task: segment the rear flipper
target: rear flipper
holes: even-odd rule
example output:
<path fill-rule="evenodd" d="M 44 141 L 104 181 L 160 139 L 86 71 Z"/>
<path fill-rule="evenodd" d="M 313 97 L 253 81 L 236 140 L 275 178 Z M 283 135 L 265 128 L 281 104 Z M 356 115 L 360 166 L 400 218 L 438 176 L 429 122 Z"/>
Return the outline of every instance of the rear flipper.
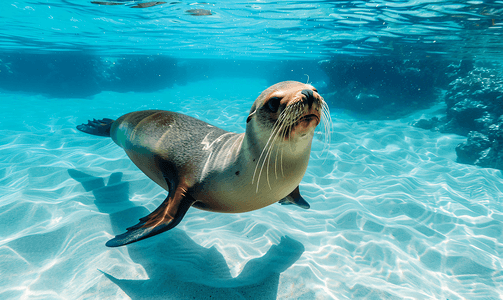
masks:
<path fill-rule="evenodd" d="M 147 216 L 140 219 L 140 221 L 137 225 L 127 228 L 127 232 L 119 235 L 107 242 L 105 246 L 112 247 L 116 247 L 125 245 L 142 240 L 161 233 L 171 229 L 178 225 L 188 210 L 195 201 L 190 195 L 184 193 L 185 189 L 179 186 L 175 189 L 170 189 L 169 195 L 161 205 L 154 211 Z"/>
<path fill-rule="evenodd" d="M 90 134 L 99 136 L 110 137 L 110 133 L 111 125 L 113 124 L 114 120 L 106 118 L 99 120 L 93 119 L 93 121 L 89 120 L 87 124 L 78 125 L 76 128 L 81 131 Z"/>
<path fill-rule="evenodd" d="M 310 207 L 309 203 L 305 200 L 303 198 L 300 194 L 299 187 L 296 187 L 289 195 L 279 201 L 280 204 L 285 205 L 289 205 L 294 204 L 300 207 L 305 209 L 309 209 Z"/>

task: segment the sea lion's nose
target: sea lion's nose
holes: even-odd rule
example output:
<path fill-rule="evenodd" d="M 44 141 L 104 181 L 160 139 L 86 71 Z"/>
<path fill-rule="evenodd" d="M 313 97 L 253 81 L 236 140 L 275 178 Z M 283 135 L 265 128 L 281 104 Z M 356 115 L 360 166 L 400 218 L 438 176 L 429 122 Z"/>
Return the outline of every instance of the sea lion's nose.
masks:
<path fill-rule="evenodd" d="M 309 107 L 311 107 L 314 101 L 314 98 L 313 91 L 309 89 L 305 89 L 300 92 L 306 97 L 306 101 L 307 101 Z"/>

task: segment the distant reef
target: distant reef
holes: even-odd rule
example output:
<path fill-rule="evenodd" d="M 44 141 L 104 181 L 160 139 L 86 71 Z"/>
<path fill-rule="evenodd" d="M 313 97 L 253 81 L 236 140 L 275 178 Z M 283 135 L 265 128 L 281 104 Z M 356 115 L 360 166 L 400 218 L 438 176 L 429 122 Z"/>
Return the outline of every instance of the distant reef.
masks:
<path fill-rule="evenodd" d="M 328 76 L 327 91 L 324 96 L 331 107 L 344 109 L 364 118 L 377 119 L 395 119 L 403 117 L 419 109 L 427 108 L 439 101 L 445 101 L 447 108 L 444 116 L 418 120 L 412 125 L 425 129 L 467 136 L 467 141 L 458 145 L 455 150 L 458 162 L 503 170 L 503 69 L 502 64 L 464 60 L 455 62 L 445 59 L 395 59 L 387 57 L 364 57 L 360 58 L 336 58 L 320 61 L 319 66 Z"/>
<path fill-rule="evenodd" d="M 440 120 L 436 118 L 419 120 L 412 125 L 446 133 L 452 133 L 467 136 L 467 141 L 458 145 L 456 149 L 458 162 L 503 170 L 503 81 L 502 66 L 497 64 L 464 62 L 454 67 L 457 71 L 455 78 L 448 86 L 445 96 L 445 102 L 447 106 L 446 117 Z M 466 73 L 466 66 L 472 69 Z"/>
<path fill-rule="evenodd" d="M 69 53 L 60 53 L 49 55 L 34 55 L 19 53 L 4 53 L 0 55 L 0 88 L 7 90 L 34 93 L 49 94 L 56 97 L 63 96 L 84 97 L 96 93 L 99 89 L 99 85 L 96 67 L 98 61 L 92 56 L 83 54 L 73 55 Z"/>
<path fill-rule="evenodd" d="M 317 61 L 311 60 L 276 60 L 272 61 L 238 60 L 227 57 L 220 59 L 179 59 L 164 55 L 150 55 L 136 54 L 111 57 L 85 52 L 68 52 L 40 53 L 14 52 L 8 53 L 0 53 L 0 89 L 11 91 L 40 94 L 55 98 L 84 98 L 92 96 L 103 91 L 130 92 L 149 92 L 169 88 L 175 85 L 183 85 L 188 82 L 220 77 L 234 78 L 236 77 L 263 78 L 266 86 L 285 80 L 314 81 L 319 90 L 324 86 L 325 74 L 318 66 Z M 250 95 L 253 100 L 257 95 Z"/>
<path fill-rule="evenodd" d="M 103 57 L 86 53 L 76 52 L 58 52 L 56 53 L 5 53 L 0 55 L 0 88 L 6 90 L 42 94 L 49 97 L 68 98 L 84 98 L 98 93 L 104 90 L 121 92 L 134 91 L 149 91 L 164 88 L 185 80 L 183 72 L 179 72 L 180 67 L 178 61 L 167 56 L 153 55 L 143 55 L 120 57 Z"/>
<path fill-rule="evenodd" d="M 445 75 L 448 64 L 444 60 L 436 59 L 399 59 L 372 57 L 362 57 L 364 58 L 338 59 L 324 60 L 319 62 L 320 68 L 328 75 L 331 92 L 323 96 L 331 106 L 348 110 L 361 116 L 376 119 L 397 119 L 416 110 L 429 107 L 438 99 L 438 89 L 448 84 L 449 80 Z"/>

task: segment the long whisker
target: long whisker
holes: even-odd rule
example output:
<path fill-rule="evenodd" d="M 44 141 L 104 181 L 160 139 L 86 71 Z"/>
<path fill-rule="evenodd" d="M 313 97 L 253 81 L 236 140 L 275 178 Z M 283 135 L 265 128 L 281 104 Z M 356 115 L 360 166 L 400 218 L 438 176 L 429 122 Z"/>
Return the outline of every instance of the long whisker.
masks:
<path fill-rule="evenodd" d="M 282 177 L 286 177 L 284 176 L 283 163 L 283 147 L 281 150 L 281 164 L 280 162 L 281 166 L 281 169 Z"/>
<path fill-rule="evenodd" d="M 279 129 L 278 123 L 276 122 L 274 126 L 270 136 L 261 153 L 257 162 L 256 166 L 252 180 L 252 184 L 254 182 L 257 170 L 258 170 L 258 167 L 262 159 L 262 158 L 267 152 L 268 147 L 275 134 Z M 260 174 L 257 181 L 257 183 L 260 179 Z M 264 159 L 265 161 L 265 156 Z"/>
<path fill-rule="evenodd" d="M 270 145 L 263 163 L 262 166 L 261 170 L 259 174 L 259 179 L 261 176 L 262 170 L 264 166 L 266 160 L 267 158 L 267 166 L 266 177 L 269 188 L 271 188 L 268 174 L 269 172 L 269 168 L 271 156 L 272 152 L 277 140 L 281 135 L 283 131 L 285 126 L 284 126 L 290 115 L 290 107 L 287 107 L 280 115 L 280 116 L 277 121 L 279 128 L 275 133 L 275 135 Z M 275 170 L 276 178 L 277 180 L 276 162 L 275 165 Z M 278 150 L 279 146 L 276 145 Z M 277 163 L 277 158 L 276 160 Z M 277 157 L 277 153 L 276 156 Z"/>
<path fill-rule="evenodd" d="M 279 134 L 280 141 L 284 141 L 287 131 L 287 126 L 285 126 L 285 122 L 283 122 L 282 127 L 282 129 Z M 277 159 L 279 151 L 279 148 L 282 148 L 278 146 L 277 149 L 276 154 L 275 167 L 276 179 L 278 178 L 277 175 Z M 282 153 L 281 156 L 280 160 L 281 159 L 280 163 L 282 175 L 283 178 L 284 176 L 282 161 Z M 283 150 L 280 152 L 283 153 Z"/>
<path fill-rule="evenodd" d="M 328 106 L 326 102 L 322 100 L 322 120 L 324 124 L 325 145 L 324 146 L 322 152 L 322 156 L 326 149 L 327 153 L 327 154 L 324 159 L 323 163 L 325 163 L 326 159 L 327 159 L 330 148 L 331 140 L 331 128 L 332 122 L 330 112 Z"/>
<path fill-rule="evenodd" d="M 286 126 L 283 126 L 283 130 L 281 138 L 282 141 L 284 141 L 287 135 L 290 135 L 290 133 L 288 129 L 290 127 Z M 281 169 L 281 173 L 283 178 L 285 177 L 284 173 L 283 162 L 283 151 L 284 149 L 282 147 L 281 152 L 280 163 Z"/>
<path fill-rule="evenodd" d="M 259 158 L 259 162 L 260 161 L 267 148 L 267 147 L 272 140 L 275 134 L 280 128 L 280 126 L 281 120 L 280 120 L 282 116 L 280 114 L 280 117 L 276 121 L 273 126 L 270 136 L 268 140 L 264 146 L 264 147 Z"/>
<path fill-rule="evenodd" d="M 277 122 L 276 122 L 273 127 L 271 134 L 267 142 L 262 151 L 256 164 L 256 169 L 255 167 L 254 174 L 252 180 L 252 184 L 253 184 L 258 167 L 259 164 L 267 148 L 267 147 L 271 140 L 274 135 L 274 132 L 278 129 Z"/>
<path fill-rule="evenodd" d="M 278 154 L 280 146 L 278 145 L 276 145 L 276 151 L 274 167 L 275 173 L 275 178 L 278 179 L 277 170 L 277 166 Z M 280 142 L 281 140 L 281 139 L 283 128 L 284 127 L 283 125 L 280 131 L 279 131 L 278 135 L 280 138 Z"/>
<path fill-rule="evenodd" d="M 295 106 L 295 111 L 290 115 L 289 130 L 288 129 L 289 134 L 288 139 L 289 137 L 289 144 L 291 149 L 293 150 L 293 145 L 291 141 L 291 135 L 292 129 L 298 120 L 301 113 L 302 109 L 300 105 L 297 104 L 301 102 L 297 102 Z"/>
<path fill-rule="evenodd" d="M 326 137 L 328 141 L 328 149 L 330 148 L 331 140 L 331 131 L 332 121 L 331 116 L 328 105 L 327 106 L 326 102 L 323 102 L 323 110 L 325 113 L 325 121 L 327 137 Z"/>
<path fill-rule="evenodd" d="M 279 142 L 280 141 L 284 140 L 284 134 L 285 134 L 287 130 L 287 126 L 285 126 L 285 124 L 290 122 L 291 117 L 292 113 L 290 111 L 294 109 L 295 107 L 293 104 L 292 106 L 288 106 L 282 113 L 278 119 L 279 125 L 280 126 L 279 130 L 276 134 L 271 145 L 271 147 L 268 154 L 269 155 L 267 164 L 269 165 L 272 152 L 278 138 L 279 138 Z M 278 178 L 277 173 L 277 158 L 280 146 L 276 145 L 275 169 L 275 175 L 276 179 Z M 267 180 L 270 188 L 269 178 L 268 175 L 268 169 L 267 172 Z M 284 177 L 283 167 L 281 161 L 282 175 Z M 282 157 L 281 155 L 281 159 L 282 161 Z M 259 176 L 260 178 L 260 173 Z"/>
<path fill-rule="evenodd" d="M 266 156 L 267 160 L 266 173 L 266 177 L 267 183 L 270 189 L 272 189 L 270 184 L 269 177 L 269 171 L 270 161 L 272 150 L 274 147 L 274 143 L 276 139 L 278 134 L 276 134 L 275 139 L 274 137 L 273 141 L 270 146 L 268 152 Z M 265 163 L 265 160 L 264 161 Z"/>
<path fill-rule="evenodd" d="M 264 164 L 267 158 L 267 166 L 266 177 L 269 188 L 272 189 L 270 185 L 269 176 L 269 169 L 271 154 L 275 144 L 276 140 L 278 136 L 281 131 L 281 126 L 283 122 L 278 122 L 280 123 L 279 127 L 280 129 L 276 132 L 275 136 L 272 141 L 267 152 L 266 157 L 264 160 Z M 262 171 L 262 169 L 260 173 L 259 174 L 259 178 Z M 263 169 L 263 166 L 262 167 Z"/>
<path fill-rule="evenodd" d="M 252 180 L 252 184 L 253 184 L 260 162 L 265 152 L 266 155 L 261 166 L 259 174 L 257 180 L 257 187 L 256 192 L 258 192 L 259 187 L 259 183 L 263 168 L 267 159 L 267 156 L 269 152 L 268 149 L 272 143 L 271 142 L 280 130 L 282 121 L 284 118 L 284 114 L 286 110 L 281 113 L 279 117 L 276 121 L 274 125 L 270 136 L 265 146 L 264 147 L 258 160 L 256 166 Z"/>

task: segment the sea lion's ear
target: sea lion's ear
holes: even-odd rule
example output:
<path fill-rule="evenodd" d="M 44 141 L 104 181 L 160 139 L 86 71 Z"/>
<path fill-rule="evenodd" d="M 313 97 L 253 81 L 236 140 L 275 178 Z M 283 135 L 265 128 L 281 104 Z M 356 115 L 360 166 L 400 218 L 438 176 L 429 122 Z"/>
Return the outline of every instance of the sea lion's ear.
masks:
<path fill-rule="evenodd" d="M 256 110 L 251 113 L 249 115 L 246 122 L 247 123 L 251 120 L 252 116 L 256 113 Z"/>

